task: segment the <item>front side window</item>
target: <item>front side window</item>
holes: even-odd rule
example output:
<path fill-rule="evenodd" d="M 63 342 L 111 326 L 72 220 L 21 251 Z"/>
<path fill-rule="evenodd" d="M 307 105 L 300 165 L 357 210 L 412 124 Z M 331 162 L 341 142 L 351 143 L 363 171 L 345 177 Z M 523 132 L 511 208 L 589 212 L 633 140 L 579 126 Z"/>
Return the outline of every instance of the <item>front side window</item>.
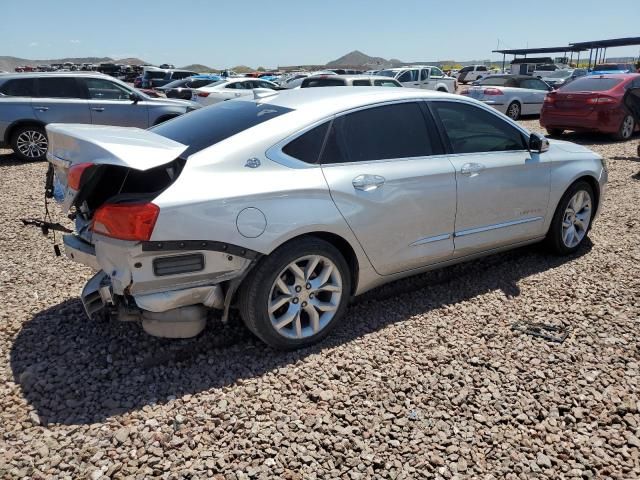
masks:
<path fill-rule="evenodd" d="M 403 82 L 408 82 L 412 81 L 412 76 L 411 71 L 405 71 L 399 76 L 398 81 L 402 83 Z"/>
<path fill-rule="evenodd" d="M 454 153 L 458 154 L 492 152 L 526 150 L 523 136 L 520 131 L 497 116 L 480 107 L 460 102 L 432 102 L 433 107 L 442 123 Z"/>
<path fill-rule="evenodd" d="M 15 79 L 9 80 L 0 86 L 0 93 L 7 96 L 26 97 L 31 97 L 35 95 L 35 79 L 31 78 L 24 78 L 22 79 Z"/>
<path fill-rule="evenodd" d="M 431 76 L 434 77 L 443 77 L 444 75 L 442 71 L 438 68 L 432 68 L 431 71 Z"/>
<path fill-rule="evenodd" d="M 47 77 L 38 79 L 38 96 L 42 98 L 83 98 L 80 88 L 75 78 L 71 77 Z"/>
<path fill-rule="evenodd" d="M 477 68 L 477 71 L 487 71 L 487 68 L 483 66 L 481 66 Z"/>
<path fill-rule="evenodd" d="M 130 100 L 130 92 L 123 87 L 107 80 L 95 78 L 86 78 L 85 82 L 88 91 L 89 99 L 96 100 Z"/>
<path fill-rule="evenodd" d="M 528 89 L 548 91 L 549 89 L 548 85 L 544 82 L 540 80 L 531 78 L 533 79 L 525 79 L 520 82 L 521 89 L 522 88 Z"/>
<path fill-rule="evenodd" d="M 399 159 L 432 155 L 434 151 L 424 115 L 420 106 L 414 102 L 410 102 L 369 108 L 338 117 L 334 121 L 322 155 L 321 163 L 325 164 L 349 162 L 362 162 L 389 159 Z"/>
<path fill-rule="evenodd" d="M 235 82 L 231 83 L 230 83 L 225 86 L 226 89 L 237 89 L 239 87 L 239 83 Z"/>
<path fill-rule="evenodd" d="M 426 80 L 429 76 L 429 70 L 427 69 L 422 69 L 420 73 L 420 80 L 422 81 Z"/>

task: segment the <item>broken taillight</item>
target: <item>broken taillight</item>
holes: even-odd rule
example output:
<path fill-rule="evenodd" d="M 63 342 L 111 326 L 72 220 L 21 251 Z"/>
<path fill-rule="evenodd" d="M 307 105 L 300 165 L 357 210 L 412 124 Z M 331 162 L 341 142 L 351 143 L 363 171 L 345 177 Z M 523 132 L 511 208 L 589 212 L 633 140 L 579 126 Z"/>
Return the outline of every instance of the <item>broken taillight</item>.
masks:
<path fill-rule="evenodd" d="M 123 240 L 140 241 L 148 241 L 151 237 L 160 210 L 158 206 L 152 203 L 126 203 L 124 204 L 106 204 L 100 207 L 95 213 L 92 224 L 92 230 L 96 233 L 110 237 Z"/>
<path fill-rule="evenodd" d="M 80 189 L 83 173 L 89 168 L 94 166 L 94 164 L 89 162 L 85 162 L 71 166 L 68 172 L 67 177 L 67 185 L 74 190 L 78 191 Z"/>

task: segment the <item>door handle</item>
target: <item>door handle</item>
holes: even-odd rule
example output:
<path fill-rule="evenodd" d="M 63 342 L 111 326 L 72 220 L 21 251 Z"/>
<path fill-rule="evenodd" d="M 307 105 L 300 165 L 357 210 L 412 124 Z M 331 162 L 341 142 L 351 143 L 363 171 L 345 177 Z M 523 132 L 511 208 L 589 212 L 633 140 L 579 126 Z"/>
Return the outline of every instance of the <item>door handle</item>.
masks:
<path fill-rule="evenodd" d="M 465 163 L 461 168 L 460 172 L 462 175 L 469 176 L 475 176 L 479 174 L 485 167 L 484 165 L 477 163 Z"/>
<path fill-rule="evenodd" d="M 385 182 L 385 178 L 379 175 L 375 175 L 363 174 L 364 175 L 359 175 L 353 179 L 352 184 L 355 189 L 367 192 L 372 191 L 382 186 Z"/>
<path fill-rule="evenodd" d="M 103 107 L 94 107 L 90 109 L 93 111 L 100 112 L 102 112 L 106 109 Z"/>
<path fill-rule="evenodd" d="M 35 107 L 35 109 L 41 112 L 44 112 L 49 110 L 49 107 L 43 106 L 37 106 L 39 107 Z"/>

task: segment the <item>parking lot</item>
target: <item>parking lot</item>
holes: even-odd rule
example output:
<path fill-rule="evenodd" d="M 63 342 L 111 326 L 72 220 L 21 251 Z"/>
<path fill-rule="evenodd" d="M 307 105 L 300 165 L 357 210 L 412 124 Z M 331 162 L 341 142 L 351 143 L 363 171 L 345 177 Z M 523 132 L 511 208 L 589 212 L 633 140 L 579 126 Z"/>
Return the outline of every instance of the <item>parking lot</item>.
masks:
<path fill-rule="evenodd" d="M 78 264 L 54 255 L 51 239 L 18 222 L 23 217 L 42 218 L 45 163 L 18 163 L 9 151 L 0 151 L 0 250 L 0 352 L 0 477 L 5 478 L 270 478 L 300 479 L 329 478 L 637 478 L 640 474 L 640 343 L 638 336 L 640 309 L 640 161 L 636 153 L 639 137 L 618 144 L 603 136 L 568 134 L 564 138 L 588 146 L 608 159 L 610 179 L 603 210 L 592 231 L 587 246 L 572 257 L 555 257 L 535 245 L 393 283 L 358 298 L 335 333 L 315 347 L 290 353 L 275 352 L 251 336 L 236 318 L 228 328 L 210 323 L 202 336 L 192 340 L 162 340 L 145 335 L 138 324 L 87 321 L 77 295 L 92 272 Z M 528 335 L 513 327 L 527 322 L 559 327 L 554 335 L 568 334 L 562 343 Z M 526 128 L 543 132 L 536 118 L 521 121 Z M 60 220 L 55 204 L 51 213 Z"/>

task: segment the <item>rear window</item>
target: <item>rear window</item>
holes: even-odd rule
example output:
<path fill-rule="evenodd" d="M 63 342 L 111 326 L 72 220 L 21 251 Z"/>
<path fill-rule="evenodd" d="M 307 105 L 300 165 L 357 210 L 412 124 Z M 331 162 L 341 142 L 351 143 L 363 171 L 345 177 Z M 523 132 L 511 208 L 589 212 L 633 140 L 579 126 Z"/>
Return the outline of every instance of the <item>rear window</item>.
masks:
<path fill-rule="evenodd" d="M 345 86 L 345 81 L 341 79 L 325 78 L 307 78 L 301 83 L 301 88 L 321 87 L 340 86 Z"/>
<path fill-rule="evenodd" d="M 151 128 L 153 132 L 188 146 L 187 150 L 180 156 L 185 158 L 252 127 L 292 111 L 292 109 L 274 105 L 257 103 L 246 101 L 230 101 L 220 103 L 188 113 L 170 121 Z"/>
<path fill-rule="evenodd" d="M 193 74 L 192 72 L 173 72 L 171 76 L 171 78 L 176 80 L 178 79 L 182 79 L 187 78 L 194 75 Z"/>
<path fill-rule="evenodd" d="M 401 87 L 402 85 L 393 80 L 374 80 L 374 86 L 391 87 Z"/>
<path fill-rule="evenodd" d="M 0 86 L 0 93 L 9 96 L 18 96 L 29 97 L 34 96 L 35 87 L 34 89 L 35 82 L 33 78 L 24 78 L 22 79 L 17 79 L 9 80 Z"/>
<path fill-rule="evenodd" d="M 622 82 L 622 79 L 612 78 L 607 78 L 589 77 L 587 78 L 579 78 L 565 86 L 564 86 L 558 91 L 565 92 L 597 91 L 606 91 L 613 88 Z"/>
<path fill-rule="evenodd" d="M 146 71 L 144 74 L 144 78 L 147 79 L 162 79 L 165 77 L 166 73 L 161 71 Z"/>
<path fill-rule="evenodd" d="M 375 75 L 388 77 L 395 78 L 397 72 L 392 70 L 383 70 L 381 71 L 380 71 Z"/>
<path fill-rule="evenodd" d="M 596 71 L 614 71 L 627 70 L 629 69 L 629 65 L 619 64 L 599 64 L 601 65 L 596 65 L 593 70 Z"/>
<path fill-rule="evenodd" d="M 511 86 L 511 87 L 515 86 L 515 80 L 511 77 L 496 77 L 492 76 L 481 80 L 478 84 L 485 86 L 502 86 L 507 87 Z"/>

